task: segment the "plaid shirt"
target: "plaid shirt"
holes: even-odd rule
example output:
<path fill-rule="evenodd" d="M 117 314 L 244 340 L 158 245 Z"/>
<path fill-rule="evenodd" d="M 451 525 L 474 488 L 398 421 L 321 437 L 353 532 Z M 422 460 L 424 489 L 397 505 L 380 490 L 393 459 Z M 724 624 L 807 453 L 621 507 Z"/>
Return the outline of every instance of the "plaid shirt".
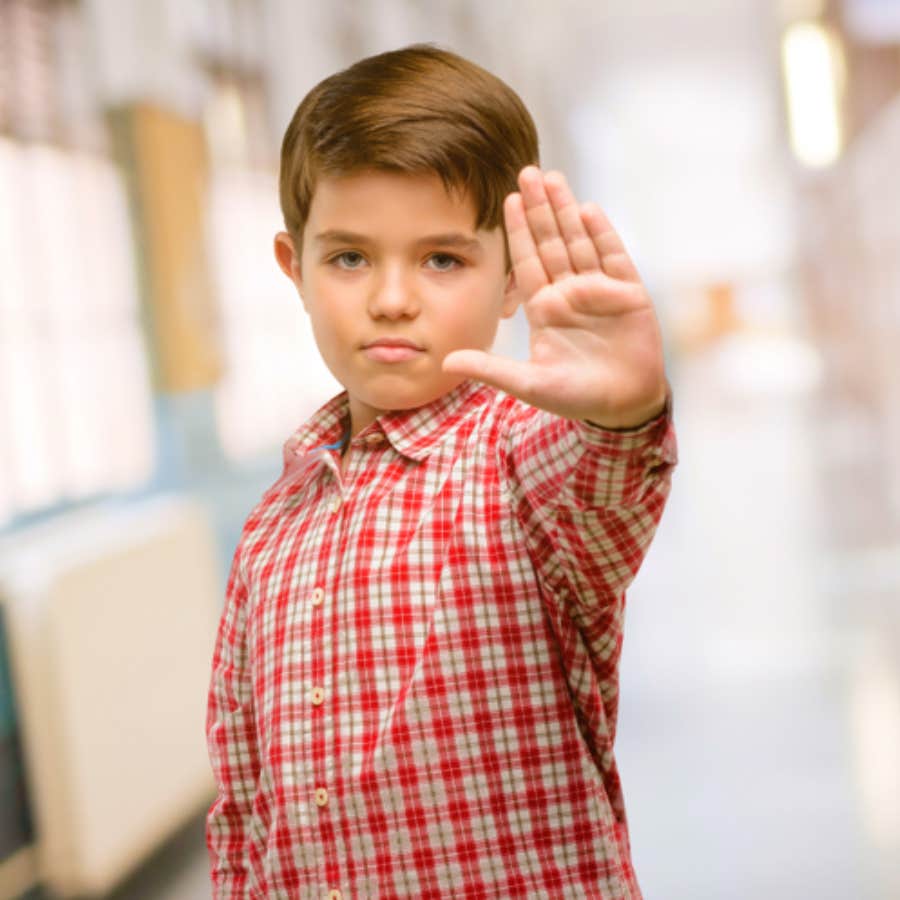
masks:
<path fill-rule="evenodd" d="M 638 571 L 665 505 L 677 452 L 669 403 L 664 414 L 641 429 L 618 433 L 548 414 L 488 387 L 468 381 L 426 407 L 384 414 L 352 439 L 342 474 L 339 449 L 349 412 L 345 393 L 329 402 L 285 444 L 285 473 L 251 512 L 235 554 L 212 662 L 206 737 L 219 793 L 206 818 L 214 897 L 289 898 L 639 898 L 613 747 L 618 700 L 618 673 L 626 587 Z"/>

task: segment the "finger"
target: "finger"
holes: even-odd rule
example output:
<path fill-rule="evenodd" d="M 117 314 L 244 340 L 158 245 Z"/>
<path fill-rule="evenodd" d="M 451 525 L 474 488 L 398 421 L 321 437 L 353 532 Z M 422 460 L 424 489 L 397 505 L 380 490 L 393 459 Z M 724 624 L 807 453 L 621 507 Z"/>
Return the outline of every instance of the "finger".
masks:
<path fill-rule="evenodd" d="M 646 308 L 652 308 L 652 304 L 641 283 L 635 283 L 612 277 L 601 271 L 585 273 L 579 278 L 573 278 L 554 286 L 564 298 L 568 306 L 572 311 L 593 317 L 606 317 L 621 316 L 638 312 Z"/>
<path fill-rule="evenodd" d="M 449 373 L 462 375 L 495 387 L 526 402 L 532 402 L 536 381 L 534 367 L 531 363 L 514 360 L 478 350 L 457 350 L 448 354 L 443 360 L 443 370 Z"/>
<path fill-rule="evenodd" d="M 539 256 L 525 214 L 521 193 L 512 193 L 506 197 L 504 204 L 504 213 L 511 260 L 517 287 L 524 299 L 530 298 L 549 282 L 549 277 Z"/>
<path fill-rule="evenodd" d="M 543 174 L 536 166 L 527 166 L 520 173 L 518 179 L 526 217 L 538 255 L 548 276 L 551 281 L 558 280 L 572 274 L 573 270 L 567 247 L 545 188 Z"/>
<path fill-rule="evenodd" d="M 640 281 L 640 277 L 619 236 L 600 207 L 593 203 L 586 203 L 581 208 L 581 217 L 587 231 L 593 242 L 599 257 L 602 270 L 611 277 L 627 281 Z"/>
<path fill-rule="evenodd" d="M 545 174 L 544 179 L 545 188 L 566 246 L 572 269 L 577 273 L 596 271 L 601 268 L 599 255 L 582 219 L 579 206 L 562 172 L 552 171 Z"/>

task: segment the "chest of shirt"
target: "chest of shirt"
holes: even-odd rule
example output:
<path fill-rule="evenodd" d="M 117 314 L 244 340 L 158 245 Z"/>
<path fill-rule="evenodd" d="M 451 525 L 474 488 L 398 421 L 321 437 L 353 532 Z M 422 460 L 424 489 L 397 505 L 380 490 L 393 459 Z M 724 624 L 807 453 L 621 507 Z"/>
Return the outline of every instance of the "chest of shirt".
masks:
<path fill-rule="evenodd" d="M 509 491 L 489 453 L 450 444 L 418 463 L 386 447 L 351 466 L 343 477 L 335 466 L 324 466 L 286 495 L 259 527 L 250 577 L 248 628 L 255 674 L 264 711 L 278 701 L 264 689 L 274 672 L 287 670 L 318 685 L 328 669 L 356 682 L 333 686 L 351 691 L 367 678 L 386 701 L 410 676 L 411 669 L 431 653 L 440 657 L 444 668 L 457 647 L 460 667 L 471 670 L 473 658 L 545 640 L 539 583 Z"/>

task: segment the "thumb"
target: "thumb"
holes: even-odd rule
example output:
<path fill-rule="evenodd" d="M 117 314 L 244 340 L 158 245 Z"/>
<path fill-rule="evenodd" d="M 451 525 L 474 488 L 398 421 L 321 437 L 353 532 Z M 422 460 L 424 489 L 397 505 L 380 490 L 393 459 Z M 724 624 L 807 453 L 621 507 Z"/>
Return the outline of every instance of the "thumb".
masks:
<path fill-rule="evenodd" d="M 534 374 L 532 364 L 511 359 L 483 351 L 467 349 L 453 351 L 444 358 L 443 371 L 453 374 L 459 374 L 498 388 L 529 403 L 534 381 Z"/>

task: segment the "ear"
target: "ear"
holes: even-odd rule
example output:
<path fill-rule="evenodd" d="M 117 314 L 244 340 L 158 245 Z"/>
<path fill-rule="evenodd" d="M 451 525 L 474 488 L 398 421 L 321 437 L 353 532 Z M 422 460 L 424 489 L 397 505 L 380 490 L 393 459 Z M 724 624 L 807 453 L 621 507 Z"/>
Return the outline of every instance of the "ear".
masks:
<path fill-rule="evenodd" d="M 504 290 L 504 296 L 501 311 L 501 318 L 510 318 L 516 311 L 519 305 L 521 298 L 517 286 L 514 269 L 510 269 L 507 278 Z"/>
<path fill-rule="evenodd" d="M 295 249 L 293 239 L 288 232 L 283 231 L 277 233 L 274 239 L 274 251 L 276 260 L 279 267 L 283 272 L 295 285 L 302 300 L 302 276 L 300 262 Z"/>

